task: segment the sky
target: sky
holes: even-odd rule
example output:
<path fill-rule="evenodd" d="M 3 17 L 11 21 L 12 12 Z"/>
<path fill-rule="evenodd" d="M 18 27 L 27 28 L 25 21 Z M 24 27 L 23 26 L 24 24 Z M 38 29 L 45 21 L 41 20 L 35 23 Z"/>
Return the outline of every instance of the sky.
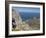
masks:
<path fill-rule="evenodd" d="M 28 7 L 13 7 L 13 9 L 19 12 L 24 13 L 22 12 L 27 13 L 40 13 L 40 8 L 36 8 L 32 7 L 34 8 Z"/>

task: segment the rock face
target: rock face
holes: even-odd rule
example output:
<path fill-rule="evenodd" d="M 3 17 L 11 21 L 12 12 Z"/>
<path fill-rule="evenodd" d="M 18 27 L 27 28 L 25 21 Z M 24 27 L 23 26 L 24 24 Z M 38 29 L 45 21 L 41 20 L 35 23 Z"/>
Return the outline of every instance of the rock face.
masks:
<path fill-rule="evenodd" d="M 12 18 L 16 19 L 15 20 L 14 25 L 16 25 L 15 31 L 16 30 L 20 30 L 18 31 L 23 30 L 29 30 L 29 25 L 25 22 L 23 22 L 18 12 L 17 11 L 13 11 L 12 14 Z"/>
<path fill-rule="evenodd" d="M 13 11 L 12 15 L 13 16 L 11 17 L 15 19 L 16 29 L 20 29 L 20 26 L 22 22 L 22 20 L 18 12 L 17 11 Z"/>

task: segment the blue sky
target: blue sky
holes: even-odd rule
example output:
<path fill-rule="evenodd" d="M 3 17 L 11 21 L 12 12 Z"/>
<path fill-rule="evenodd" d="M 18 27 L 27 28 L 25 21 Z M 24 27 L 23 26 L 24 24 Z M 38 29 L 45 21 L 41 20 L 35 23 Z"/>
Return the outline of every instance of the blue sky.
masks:
<path fill-rule="evenodd" d="M 13 9 L 19 12 L 24 13 L 22 12 L 29 13 L 40 13 L 40 8 L 35 8 L 27 7 L 29 8 L 23 7 L 13 7 Z"/>

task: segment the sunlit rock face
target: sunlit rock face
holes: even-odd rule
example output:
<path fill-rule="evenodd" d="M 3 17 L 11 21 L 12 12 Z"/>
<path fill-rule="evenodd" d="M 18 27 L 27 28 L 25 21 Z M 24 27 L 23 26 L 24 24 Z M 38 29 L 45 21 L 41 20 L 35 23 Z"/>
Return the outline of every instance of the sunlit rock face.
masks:
<path fill-rule="evenodd" d="M 18 12 L 13 10 L 12 17 L 13 18 L 15 19 L 16 29 L 20 29 L 20 25 L 22 22 L 22 20 Z"/>
<path fill-rule="evenodd" d="M 15 31 L 16 29 L 19 30 L 29 30 L 29 25 L 25 22 L 23 22 L 18 12 L 13 10 L 12 14 L 12 18 L 16 19 L 15 20 L 14 26 L 15 24 L 16 26 Z"/>

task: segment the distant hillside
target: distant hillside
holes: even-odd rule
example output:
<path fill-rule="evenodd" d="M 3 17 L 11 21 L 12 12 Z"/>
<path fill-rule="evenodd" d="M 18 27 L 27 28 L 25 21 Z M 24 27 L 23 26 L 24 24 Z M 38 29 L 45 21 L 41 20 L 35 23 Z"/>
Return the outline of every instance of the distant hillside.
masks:
<path fill-rule="evenodd" d="M 31 19 L 35 18 L 33 17 L 40 18 L 40 13 L 21 13 L 20 11 L 20 15 L 23 21 L 30 19 Z"/>

